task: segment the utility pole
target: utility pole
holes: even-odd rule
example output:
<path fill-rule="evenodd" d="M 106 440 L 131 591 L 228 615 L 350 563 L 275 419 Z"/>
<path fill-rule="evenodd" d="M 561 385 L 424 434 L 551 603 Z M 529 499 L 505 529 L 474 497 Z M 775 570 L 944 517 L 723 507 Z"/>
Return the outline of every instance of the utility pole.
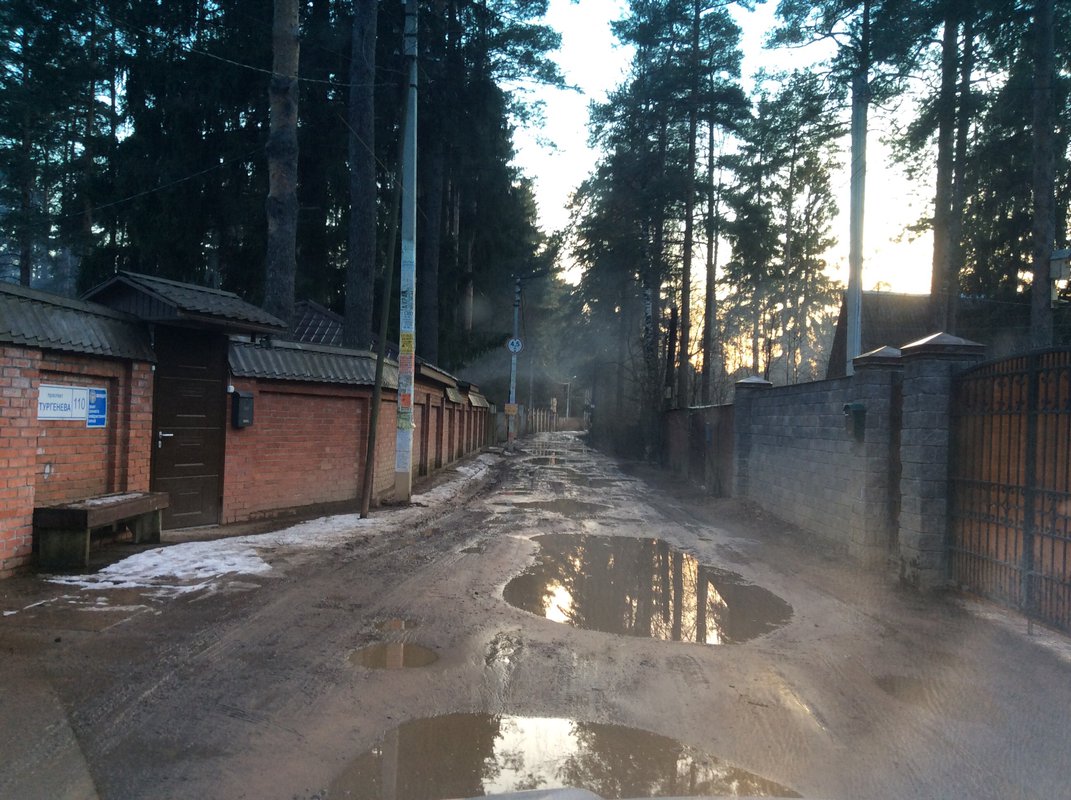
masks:
<path fill-rule="evenodd" d="M 401 230 L 400 299 L 399 334 L 399 370 L 397 396 L 395 474 L 395 500 L 408 503 L 412 494 L 413 398 L 415 363 L 416 181 L 417 103 L 417 0 L 405 0 L 404 53 L 408 66 L 408 82 L 406 123 L 403 133 L 403 155 L 402 174 L 403 196 Z"/>
<path fill-rule="evenodd" d="M 867 120 L 870 99 L 871 43 L 870 21 L 872 0 L 863 0 L 860 42 L 860 60 L 852 77 L 851 94 L 851 153 L 849 243 L 849 278 L 846 299 L 846 330 L 847 336 L 846 375 L 854 374 L 853 359 L 861 354 L 861 318 L 866 166 Z"/>
<path fill-rule="evenodd" d="M 517 373 L 517 358 L 524 346 L 519 336 L 519 315 L 521 299 L 521 280 L 518 276 L 515 281 L 515 291 L 513 309 L 513 335 L 507 344 L 511 357 L 510 385 L 509 394 L 509 406 L 507 410 L 507 449 L 512 451 L 516 435 L 517 415 L 516 391 Z"/>

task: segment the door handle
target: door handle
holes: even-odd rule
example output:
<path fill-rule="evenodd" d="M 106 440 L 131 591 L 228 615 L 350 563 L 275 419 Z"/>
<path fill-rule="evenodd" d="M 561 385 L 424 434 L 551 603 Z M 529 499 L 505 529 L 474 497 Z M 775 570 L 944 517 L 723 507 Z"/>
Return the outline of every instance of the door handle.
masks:
<path fill-rule="evenodd" d="M 162 431 L 158 431 L 158 449 L 162 447 L 164 437 L 165 438 L 173 438 L 176 434 Z"/>

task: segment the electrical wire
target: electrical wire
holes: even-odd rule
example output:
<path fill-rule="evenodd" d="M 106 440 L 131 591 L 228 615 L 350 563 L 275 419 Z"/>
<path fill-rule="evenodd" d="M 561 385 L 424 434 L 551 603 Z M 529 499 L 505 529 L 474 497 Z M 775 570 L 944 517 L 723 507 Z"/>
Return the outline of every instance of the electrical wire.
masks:
<path fill-rule="evenodd" d="M 237 162 L 248 160 L 261 151 L 260 147 L 245 154 L 228 160 L 221 161 L 220 163 L 162 185 L 154 187 L 105 204 L 96 205 L 87 211 L 81 211 L 63 215 L 59 218 L 67 218 L 76 217 L 94 211 L 106 209 L 168 189 Z"/>

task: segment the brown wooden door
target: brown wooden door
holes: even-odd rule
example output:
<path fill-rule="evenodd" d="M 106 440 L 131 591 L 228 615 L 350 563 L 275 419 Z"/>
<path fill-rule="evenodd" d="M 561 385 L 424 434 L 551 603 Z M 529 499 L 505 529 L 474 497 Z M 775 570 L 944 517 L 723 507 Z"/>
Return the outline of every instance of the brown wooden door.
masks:
<path fill-rule="evenodd" d="M 223 454 L 226 418 L 227 340 L 223 334 L 158 326 L 155 332 L 155 349 L 157 360 L 154 384 L 153 461 L 152 489 L 169 493 L 170 504 L 162 519 L 165 529 L 215 524 L 220 520 Z"/>

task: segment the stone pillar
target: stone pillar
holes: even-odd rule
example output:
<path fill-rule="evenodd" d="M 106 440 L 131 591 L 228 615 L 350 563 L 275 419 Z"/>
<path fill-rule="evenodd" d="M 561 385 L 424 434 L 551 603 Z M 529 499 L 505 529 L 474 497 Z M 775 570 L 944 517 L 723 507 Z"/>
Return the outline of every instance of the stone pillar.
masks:
<path fill-rule="evenodd" d="M 859 456 L 860 469 L 855 488 L 856 496 L 849 525 L 849 555 L 856 561 L 870 567 L 879 566 L 887 560 L 896 535 L 893 498 L 901 490 L 892 469 L 895 419 L 899 410 L 894 405 L 902 379 L 901 351 L 891 347 L 884 347 L 853 359 L 852 395 L 854 402 L 861 405 L 864 416 L 863 439 L 855 445 Z M 846 425 L 851 426 L 851 411 L 846 413 Z"/>
<path fill-rule="evenodd" d="M 732 497 L 747 498 L 749 489 L 750 465 L 752 434 L 752 404 L 756 393 L 772 388 L 772 383 L 756 376 L 739 381 L 735 384 L 735 389 L 733 415 L 734 456 Z"/>
<path fill-rule="evenodd" d="M 938 333 L 902 348 L 903 375 L 903 417 L 901 437 L 901 502 L 899 532 L 900 579 L 905 584 L 922 589 L 940 588 L 948 582 L 949 522 L 948 518 L 950 493 L 949 464 L 951 445 L 951 397 L 953 377 L 984 357 L 985 346 L 943 333 Z"/>

